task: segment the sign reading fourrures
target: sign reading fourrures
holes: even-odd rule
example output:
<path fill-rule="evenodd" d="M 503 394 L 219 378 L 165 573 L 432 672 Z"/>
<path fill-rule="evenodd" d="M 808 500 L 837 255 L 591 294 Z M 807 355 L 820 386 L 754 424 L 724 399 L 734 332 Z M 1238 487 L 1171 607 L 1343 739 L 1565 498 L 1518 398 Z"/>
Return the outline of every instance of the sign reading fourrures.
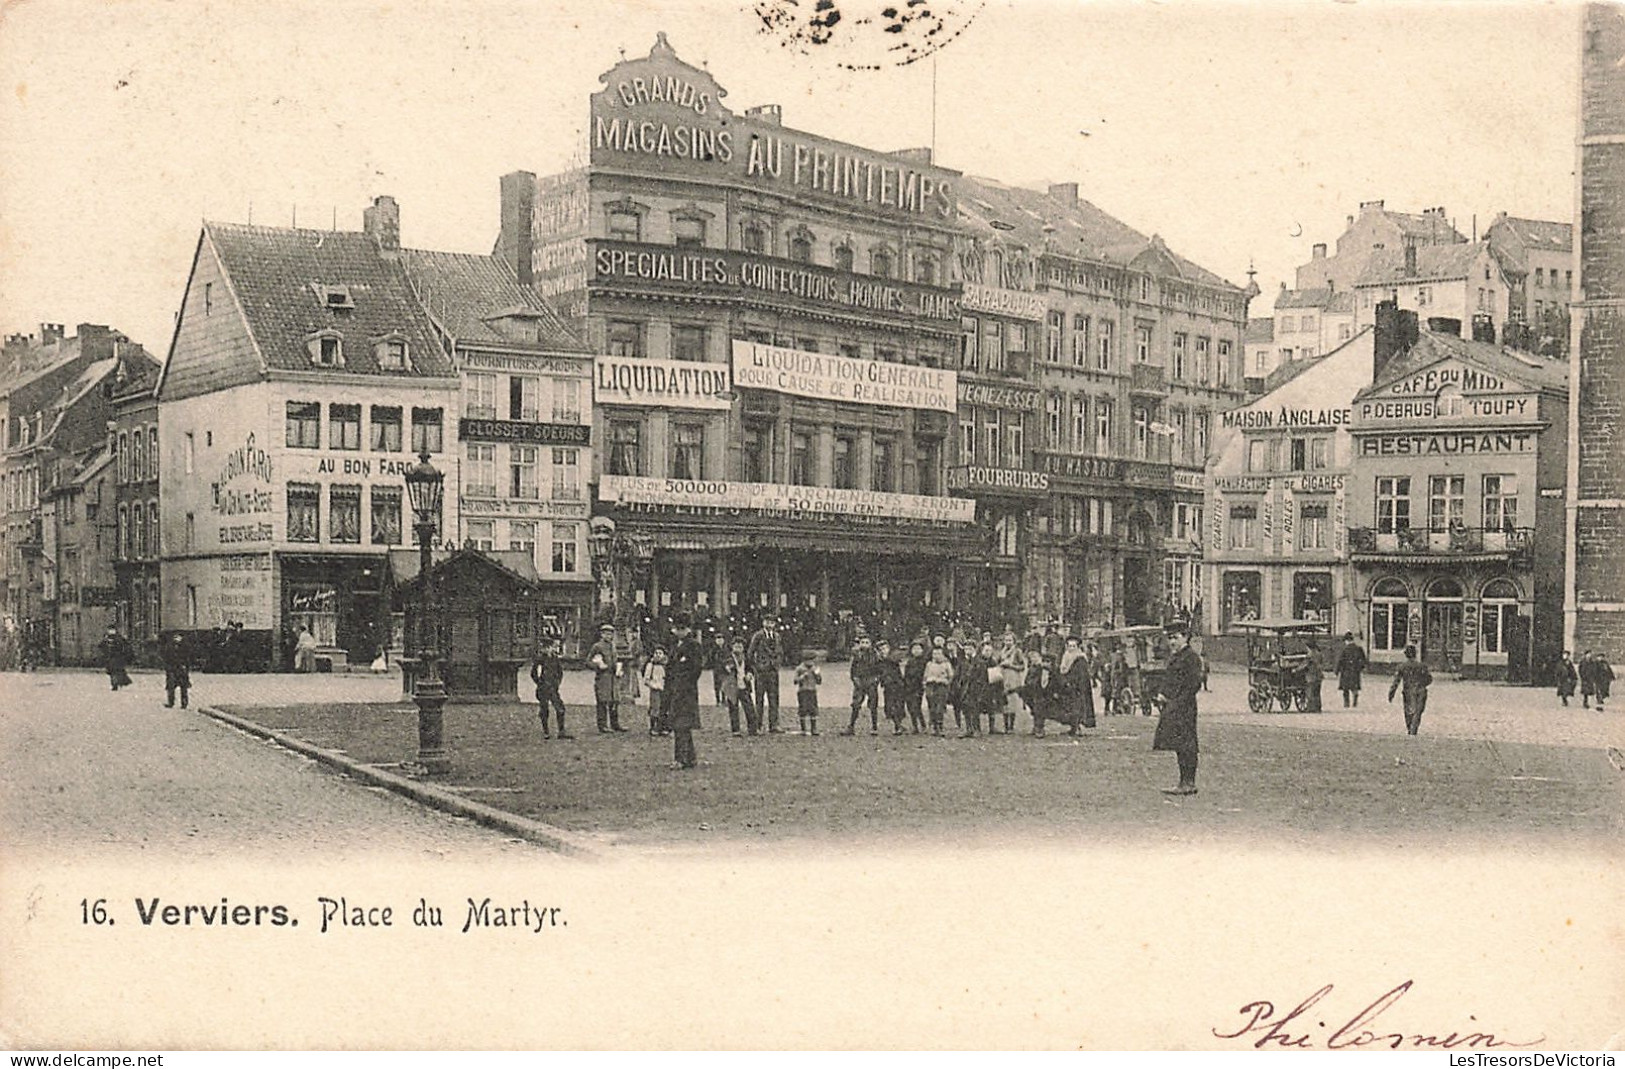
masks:
<path fill-rule="evenodd" d="M 812 398 L 881 406 L 954 412 L 956 407 L 956 375 L 955 371 L 875 360 L 864 360 L 736 340 L 733 344 L 733 383 L 740 388 L 757 388 Z"/>

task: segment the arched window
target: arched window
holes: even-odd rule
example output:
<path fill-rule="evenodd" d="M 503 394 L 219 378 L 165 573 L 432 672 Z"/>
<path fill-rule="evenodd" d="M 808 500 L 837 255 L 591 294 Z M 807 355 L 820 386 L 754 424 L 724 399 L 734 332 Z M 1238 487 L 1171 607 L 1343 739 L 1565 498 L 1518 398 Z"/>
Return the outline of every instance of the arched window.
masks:
<path fill-rule="evenodd" d="M 1480 633 L 1481 647 L 1486 654 L 1507 655 L 1515 632 L 1519 626 L 1519 590 L 1510 578 L 1500 577 L 1488 582 L 1483 589 Z"/>
<path fill-rule="evenodd" d="M 1425 592 L 1425 599 L 1430 600 L 1460 600 L 1463 596 L 1463 589 L 1460 583 L 1456 579 L 1448 577 L 1441 577 L 1430 583 Z"/>
<path fill-rule="evenodd" d="M 1397 578 L 1389 577 L 1380 580 L 1373 586 L 1370 611 L 1370 631 L 1373 650 L 1403 650 L 1407 643 L 1408 627 L 1409 595 L 1405 584 Z"/>
<path fill-rule="evenodd" d="M 893 274 L 893 263 L 891 251 L 884 247 L 877 247 L 871 251 L 871 274 L 877 277 L 890 278 Z"/>

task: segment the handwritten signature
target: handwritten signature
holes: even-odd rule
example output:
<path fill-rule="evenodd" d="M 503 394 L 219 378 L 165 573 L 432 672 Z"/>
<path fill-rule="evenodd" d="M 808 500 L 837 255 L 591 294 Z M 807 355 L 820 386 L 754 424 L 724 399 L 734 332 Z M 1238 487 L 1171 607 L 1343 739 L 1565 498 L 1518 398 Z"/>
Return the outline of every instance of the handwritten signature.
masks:
<path fill-rule="evenodd" d="M 1356 1049 L 1364 1047 L 1384 1047 L 1395 1050 L 1520 1047 L 1531 1047 L 1544 1041 L 1544 1036 L 1531 1040 L 1510 1040 L 1486 1031 L 1413 1032 L 1393 1029 L 1375 1022 L 1410 990 L 1414 982 L 1407 979 L 1367 1005 L 1344 1023 L 1323 1018 L 1329 1016 L 1324 1009 L 1310 1017 L 1306 1015 L 1333 992 L 1334 984 L 1325 985 L 1280 1017 L 1275 1003 L 1261 999 L 1242 1004 L 1238 1012 L 1245 1021 L 1230 1033 L 1214 1027 L 1212 1033 L 1220 1039 L 1251 1039 L 1254 1049 L 1276 1048 L 1297 1049 Z M 1335 1030 L 1327 1033 L 1328 1024 L 1338 1024 Z"/>

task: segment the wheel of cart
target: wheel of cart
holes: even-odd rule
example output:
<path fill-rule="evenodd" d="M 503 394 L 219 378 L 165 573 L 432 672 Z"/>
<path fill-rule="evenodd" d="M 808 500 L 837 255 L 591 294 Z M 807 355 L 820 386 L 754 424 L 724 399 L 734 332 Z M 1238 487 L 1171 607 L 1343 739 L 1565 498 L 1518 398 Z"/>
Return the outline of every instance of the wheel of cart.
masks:
<path fill-rule="evenodd" d="M 1304 711 L 1307 705 L 1304 671 L 1307 660 L 1306 638 L 1330 635 L 1330 625 L 1327 621 L 1304 619 L 1273 619 L 1237 622 L 1234 626 L 1248 636 L 1249 709 L 1256 713 L 1272 711 L 1278 702 L 1281 712 Z"/>
<path fill-rule="evenodd" d="M 1166 663 L 1167 647 L 1163 627 L 1148 625 L 1103 630 L 1091 633 L 1090 637 L 1108 658 L 1121 653 L 1124 660 L 1122 675 L 1114 680 L 1109 674 L 1109 711 L 1115 715 L 1152 714 L 1153 709 L 1161 712 L 1160 675 Z"/>

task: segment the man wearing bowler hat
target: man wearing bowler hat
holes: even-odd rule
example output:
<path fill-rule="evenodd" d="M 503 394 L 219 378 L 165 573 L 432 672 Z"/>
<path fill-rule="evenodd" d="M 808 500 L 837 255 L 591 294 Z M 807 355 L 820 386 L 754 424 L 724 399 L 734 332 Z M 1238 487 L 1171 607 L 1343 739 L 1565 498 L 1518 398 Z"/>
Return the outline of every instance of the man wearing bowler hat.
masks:
<path fill-rule="evenodd" d="M 764 617 L 761 629 L 752 636 L 747 647 L 746 660 L 754 679 L 753 697 L 758 718 L 766 711 L 767 729 L 770 734 L 782 733 L 779 724 L 779 669 L 783 661 L 783 643 L 778 631 L 778 617 L 770 613 Z"/>
<path fill-rule="evenodd" d="M 1177 621 L 1166 628 L 1172 652 L 1166 668 L 1162 688 L 1166 703 L 1157 725 L 1153 743 L 1153 750 L 1173 750 L 1178 760 L 1179 778 L 1178 787 L 1164 789 L 1164 793 L 1176 795 L 1193 795 L 1197 793 L 1196 778 L 1198 759 L 1197 718 L 1197 695 L 1201 688 L 1202 668 L 1200 657 L 1190 648 L 1188 625 Z"/>
<path fill-rule="evenodd" d="M 698 761 L 692 733 L 700 726 L 698 687 L 704 659 L 703 651 L 691 632 L 691 618 L 686 611 L 677 611 L 670 619 L 672 638 L 666 670 L 665 708 L 674 739 L 674 768 L 693 769 Z"/>

